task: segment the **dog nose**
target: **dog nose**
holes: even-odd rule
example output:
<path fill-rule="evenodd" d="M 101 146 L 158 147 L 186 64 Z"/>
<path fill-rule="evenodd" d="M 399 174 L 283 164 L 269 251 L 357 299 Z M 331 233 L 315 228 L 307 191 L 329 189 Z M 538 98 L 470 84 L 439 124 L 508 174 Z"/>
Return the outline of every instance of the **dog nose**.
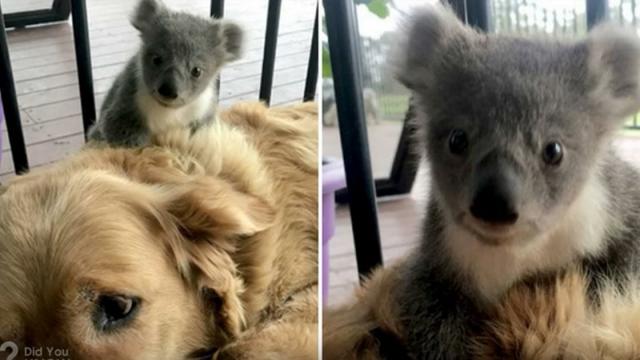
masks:
<path fill-rule="evenodd" d="M 177 93 L 177 89 L 172 85 L 168 83 L 162 83 L 158 90 L 158 93 L 162 96 L 167 99 L 174 100 L 178 97 Z"/>
<path fill-rule="evenodd" d="M 474 217 L 487 223 L 505 225 L 514 224 L 517 220 L 519 216 L 514 203 L 514 197 L 509 189 L 507 184 L 498 180 L 490 180 L 477 190 L 470 207 L 470 212 Z"/>

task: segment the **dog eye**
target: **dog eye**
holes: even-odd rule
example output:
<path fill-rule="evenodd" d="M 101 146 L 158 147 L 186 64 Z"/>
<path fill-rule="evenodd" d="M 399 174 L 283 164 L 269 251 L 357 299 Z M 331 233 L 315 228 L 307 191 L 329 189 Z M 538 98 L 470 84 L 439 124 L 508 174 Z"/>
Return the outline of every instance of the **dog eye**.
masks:
<path fill-rule="evenodd" d="M 545 147 L 543 151 L 543 159 L 547 164 L 557 166 L 555 165 L 559 165 L 562 160 L 563 156 L 563 148 L 560 143 L 553 141 L 555 142 L 549 142 Z"/>
<path fill-rule="evenodd" d="M 196 78 L 199 78 L 202 74 L 202 69 L 198 67 L 194 67 L 191 71 L 192 76 Z"/>
<path fill-rule="evenodd" d="M 468 141 L 466 133 L 462 130 L 458 129 L 454 129 L 450 134 L 449 139 L 449 149 L 452 154 L 459 155 L 463 154 L 466 150 L 468 146 Z"/>
<path fill-rule="evenodd" d="M 139 308 L 140 299 L 139 298 L 122 295 L 100 295 L 95 302 L 95 307 L 93 317 L 94 324 L 99 331 L 108 332 L 121 328 L 131 321 Z"/>
<path fill-rule="evenodd" d="M 163 60 L 162 59 L 159 55 L 153 55 L 152 58 L 152 63 L 156 66 L 157 66 L 161 65 Z"/>

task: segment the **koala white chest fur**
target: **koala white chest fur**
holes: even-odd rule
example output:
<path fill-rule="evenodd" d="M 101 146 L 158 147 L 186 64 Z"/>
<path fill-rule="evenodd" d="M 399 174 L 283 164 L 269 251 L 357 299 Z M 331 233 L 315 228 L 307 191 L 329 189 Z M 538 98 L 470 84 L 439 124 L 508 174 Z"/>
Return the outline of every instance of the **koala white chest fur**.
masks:
<path fill-rule="evenodd" d="M 162 133 L 174 127 L 185 127 L 195 122 L 206 122 L 201 120 L 207 116 L 214 117 L 216 112 L 212 110 L 215 106 L 215 90 L 213 86 L 209 86 L 204 92 L 191 102 L 180 107 L 176 108 L 169 107 L 162 105 L 151 96 L 146 88 L 142 87 L 136 96 L 136 101 L 139 108 L 145 117 L 146 124 L 151 133 Z"/>
<path fill-rule="evenodd" d="M 562 215 L 562 219 L 552 228 L 543 230 L 536 236 L 523 242 L 517 242 L 501 245 L 490 245 L 479 240 L 472 234 L 459 226 L 450 224 L 445 229 L 445 244 L 454 263 L 463 274 L 472 281 L 483 300 L 490 303 L 495 301 L 514 283 L 526 276 L 547 270 L 554 270 L 568 265 L 576 259 L 591 255 L 596 255 L 604 249 L 606 238 L 622 228 L 620 222 L 610 215 L 609 202 L 605 188 L 598 176 L 592 176 L 572 206 Z"/>

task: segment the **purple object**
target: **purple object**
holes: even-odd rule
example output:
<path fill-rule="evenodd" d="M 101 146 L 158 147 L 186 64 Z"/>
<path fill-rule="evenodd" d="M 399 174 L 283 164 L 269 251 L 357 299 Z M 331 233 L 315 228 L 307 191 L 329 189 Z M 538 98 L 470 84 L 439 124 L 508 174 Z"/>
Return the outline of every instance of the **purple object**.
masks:
<path fill-rule="evenodd" d="M 322 169 L 323 194 L 322 201 L 322 246 L 322 266 L 323 270 L 322 277 L 322 295 L 324 301 L 328 297 L 329 281 L 329 252 L 328 245 L 329 241 L 335 232 L 335 192 L 345 186 L 345 176 L 342 162 L 336 159 L 324 159 Z"/>
<path fill-rule="evenodd" d="M 3 149 L 2 145 L 3 137 L 4 137 L 2 133 L 4 117 L 4 112 L 1 100 L 0 101 L 0 166 L 2 162 L 2 157 Z"/>

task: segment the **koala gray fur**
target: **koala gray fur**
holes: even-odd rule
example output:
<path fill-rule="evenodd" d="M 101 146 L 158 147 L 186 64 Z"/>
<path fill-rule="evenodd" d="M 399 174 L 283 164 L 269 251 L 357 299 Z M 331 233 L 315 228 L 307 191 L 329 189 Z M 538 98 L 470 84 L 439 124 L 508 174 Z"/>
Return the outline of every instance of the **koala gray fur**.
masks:
<path fill-rule="evenodd" d="M 595 302 L 602 281 L 620 281 L 640 275 L 640 176 L 636 170 L 617 156 L 611 146 L 612 137 L 628 117 L 640 109 L 640 41 L 634 32 L 606 24 L 594 28 L 585 39 L 576 40 L 479 33 L 461 23 L 449 8 L 437 6 L 418 9 L 409 20 L 394 59 L 397 76 L 411 91 L 416 106 L 417 120 L 431 172 L 431 189 L 421 244 L 402 270 L 403 290 L 399 297 L 402 318 L 406 329 L 408 351 L 417 359 L 469 359 L 470 336 L 487 311 L 509 287 L 526 278 L 540 278 L 580 264 L 592 281 L 590 290 Z"/>
<path fill-rule="evenodd" d="M 181 126 L 195 128 L 213 121 L 215 117 L 217 95 L 214 81 L 222 66 L 240 57 L 243 43 L 243 30 L 231 21 L 203 18 L 183 12 L 173 12 L 156 0 L 141 0 L 131 18 L 132 25 L 140 32 L 142 43 L 140 50 L 134 55 L 112 85 L 101 108 L 99 119 L 90 131 L 89 139 L 105 141 L 113 145 L 138 146 L 148 143 L 150 134 L 163 131 L 170 127 Z"/>

